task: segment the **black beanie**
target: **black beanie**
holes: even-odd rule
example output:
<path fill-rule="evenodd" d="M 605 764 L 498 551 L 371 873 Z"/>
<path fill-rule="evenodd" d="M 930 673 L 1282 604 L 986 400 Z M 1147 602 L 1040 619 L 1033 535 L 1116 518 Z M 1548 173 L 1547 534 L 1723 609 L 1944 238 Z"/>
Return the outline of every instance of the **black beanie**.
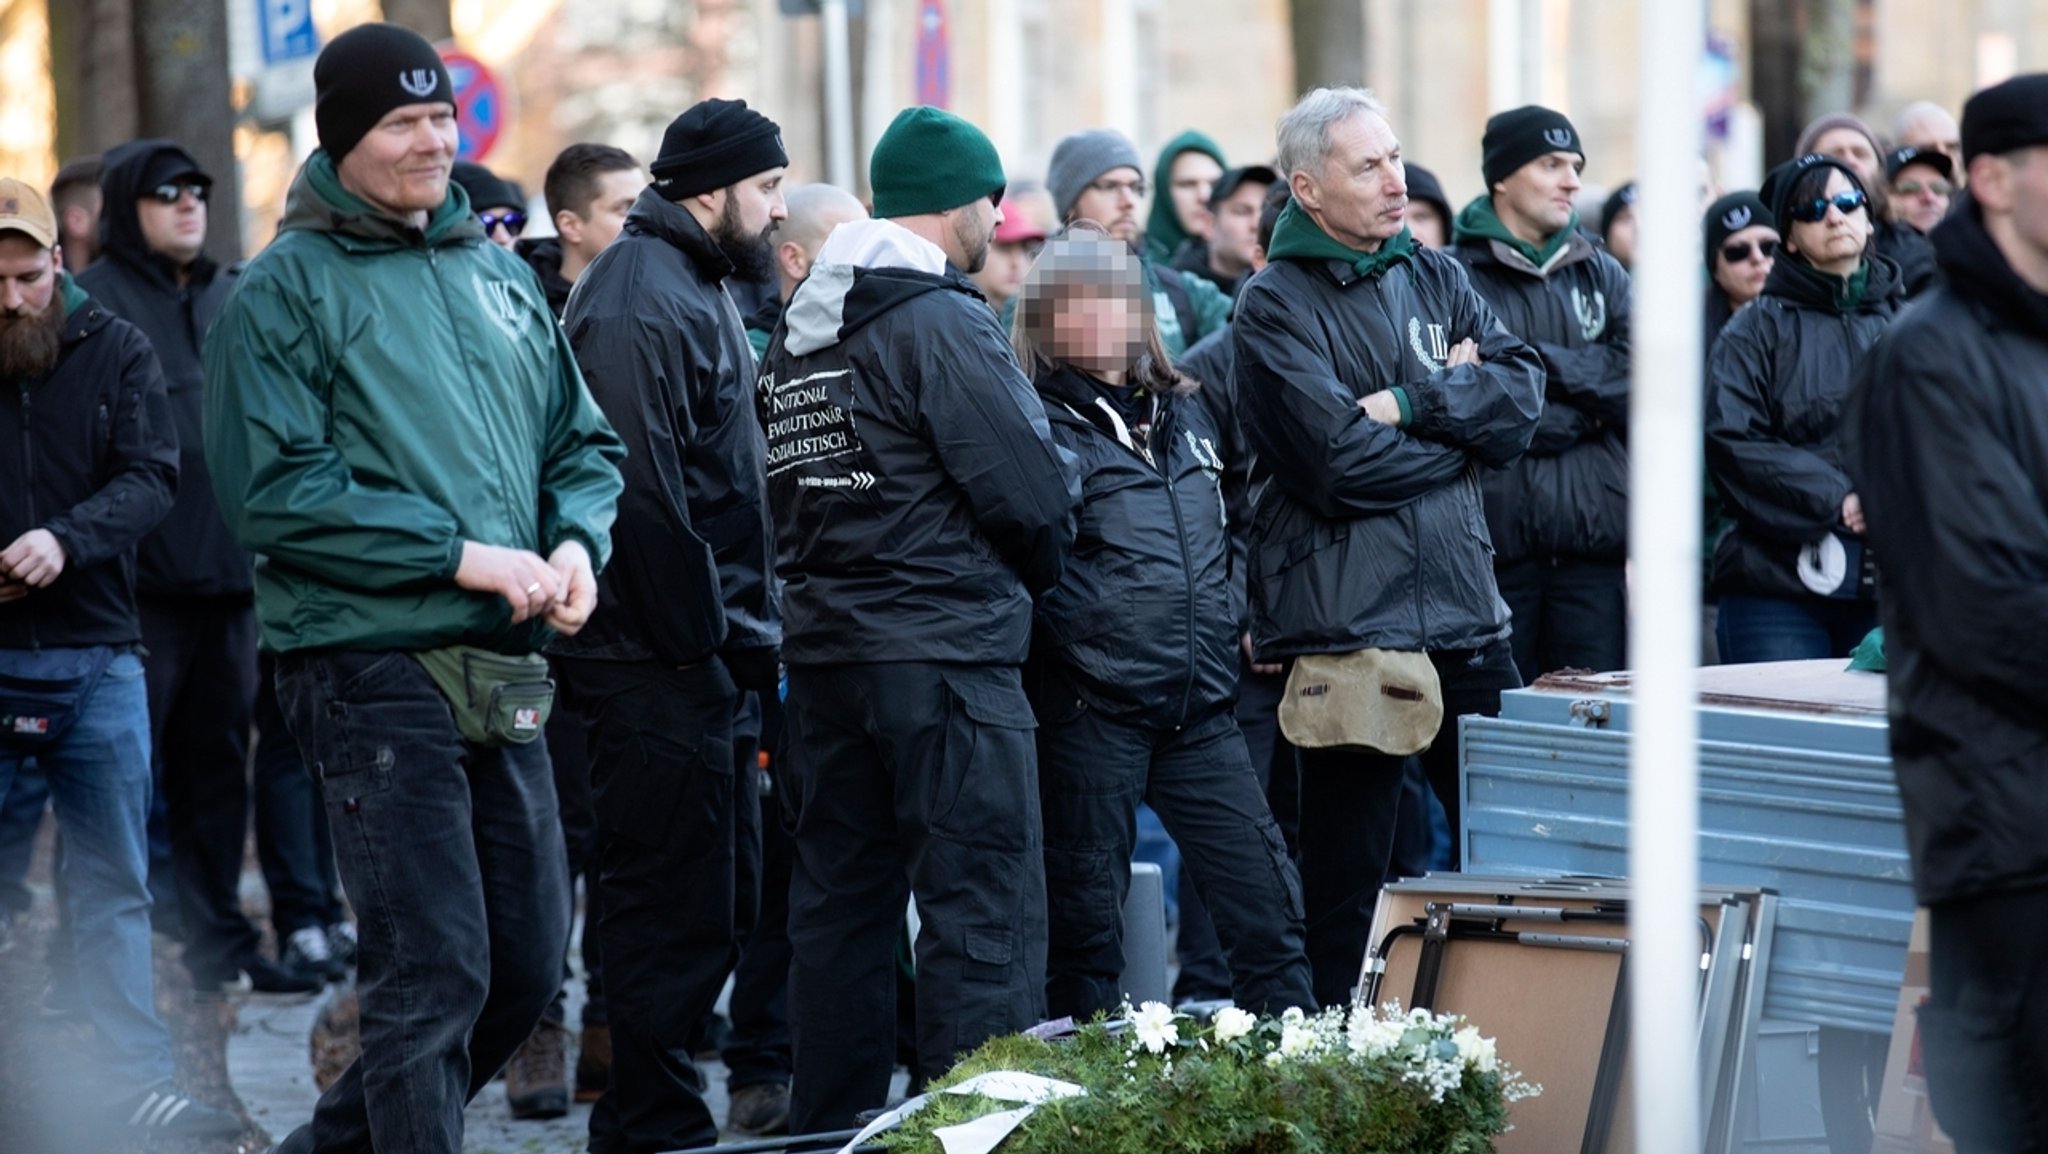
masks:
<path fill-rule="evenodd" d="M 1737 191 L 1725 195 L 1717 200 L 1707 209 L 1703 222 L 1705 237 L 1705 257 L 1707 270 L 1713 271 L 1715 255 L 1730 236 L 1745 229 L 1758 226 L 1778 229 L 1775 216 L 1757 193 L 1750 191 Z"/>
<path fill-rule="evenodd" d="M 472 213 L 495 207 L 525 209 L 526 200 L 517 187 L 479 164 L 457 161 L 452 168 L 451 180 L 466 192 Z"/>
<path fill-rule="evenodd" d="M 1584 150 L 1576 129 L 1563 114 L 1540 106 L 1530 105 L 1493 115 L 1487 122 L 1482 143 L 1482 173 L 1489 190 L 1530 161 L 1554 151 L 1570 151 L 1584 160 Z"/>
<path fill-rule="evenodd" d="M 748 107 L 745 101 L 711 98 L 698 103 L 675 118 L 667 128 L 659 155 L 650 166 L 653 186 L 670 202 L 724 188 L 767 170 L 789 164 L 778 124 Z"/>
<path fill-rule="evenodd" d="M 1438 179 L 1432 171 L 1420 165 L 1411 163 L 1405 165 L 1405 174 L 1409 200 L 1421 201 L 1434 207 L 1443 220 L 1447 232 L 1456 218 Z"/>
<path fill-rule="evenodd" d="M 438 53 L 428 41 L 411 30 L 387 22 L 359 25 L 333 39 L 320 53 L 314 67 L 316 131 L 321 145 L 338 164 L 377 123 L 394 109 L 411 104 L 436 102 L 454 105 L 453 81 Z"/>
<path fill-rule="evenodd" d="M 1768 172 L 1759 195 L 1782 232 L 1789 233 L 1793 219 L 1789 213 L 1794 188 L 1801 177 L 1815 168 L 1826 167 L 1842 172 L 1853 188 L 1868 195 L 1868 190 L 1858 173 L 1847 163 L 1827 154 L 1808 154 L 1780 165 Z M 1872 210 L 1873 221 L 1877 218 Z"/>
<path fill-rule="evenodd" d="M 1599 216 L 1599 234 L 1603 242 L 1609 238 L 1614 222 L 1623 210 L 1630 208 L 1636 203 L 1638 196 L 1638 187 L 1636 181 L 1628 181 L 1617 188 L 1604 199 Z"/>
<path fill-rule="evenodd" d="M 1961 141 L 1966 164 L 1980 154 L 1996 155 L 2035 145 L 2048 144 L 2048 73 L 2033 73 L 2015 77 L 1975 94 L 1965 103 L 1961 126 Z"/>

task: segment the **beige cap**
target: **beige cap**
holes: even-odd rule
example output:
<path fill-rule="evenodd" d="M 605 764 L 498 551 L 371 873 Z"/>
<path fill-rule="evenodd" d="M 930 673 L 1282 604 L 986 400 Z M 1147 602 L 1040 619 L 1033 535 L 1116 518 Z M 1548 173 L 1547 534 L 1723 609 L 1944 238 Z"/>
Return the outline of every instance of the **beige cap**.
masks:
<path fill-rule="evenodd" d="M 57 222 L 48 198 L 40 188 L 12 177 L 0 177 L 0 231 L 19 231 L 46 248 L 54 247 L 58 238 Z"/>

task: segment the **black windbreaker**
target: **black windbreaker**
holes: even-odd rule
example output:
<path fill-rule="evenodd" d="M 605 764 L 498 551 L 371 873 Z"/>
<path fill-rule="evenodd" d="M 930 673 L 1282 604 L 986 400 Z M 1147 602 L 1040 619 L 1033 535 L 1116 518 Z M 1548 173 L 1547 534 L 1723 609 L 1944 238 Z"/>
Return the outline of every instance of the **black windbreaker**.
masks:
<path fill-rule="evenodd" d="M 627 448 L 610 561 L 600 576 L 598 608 L 581 633 L 556 642 L 554 651 L 571 656 L 693 664 L 721 651 L 756 650 L 780 644 L 780 622 L 771 573 L 773 541 L 764 484 L 764 445 L 752 408 L 753 358 L 739 313 L 722 283 L 733 266 L 690 212 L 649 188 L 630 211 L 620 236 L 586 269 L 572 294 L 563 322 L 588 388 Z"/>
<path fill-rule="evenodd" d="M 888 220 L 842 224 L 827 241 L 773 336 L 759 382 L 757 405 L 768 438 L 768 476 L 778 538 L 778 571 L 784 581 L 785 658 L 790 664 L 920 661 L 1017 664 L 1028 656 L 1032 596 L 1057 584 L 1073 537 L 1078 490 L 1072 463 L 1055 445 L 1040 399 L 1018 366 L 996 314 L 965 274 L 946 264 L 941 250 Z"/>
<path fill-rule="evenodd" d="M 1198 384 L 1192 398 L 1205 412 L 1216 435 L 1216 444 L 1223 460 L 1222 490 L 1230 529 L 1232 553 L 1231 580 L 1241 630 L 1250 628 L 1247 616 L 1249 550 L 1252 509 L 1250 481 L 1253 457 L 1238 410 L 1233 338 L 1229 325 L 1197 341 L 1176 363 L 1179 370 Z"/>
<path fill-rule="evenodd" d="M 1036 598 L 1034 655 L 1051 664 L 1091 707 L 1132 723 L 1163 730 L 1180 727 L 1230 707 L 1238 679 L 1238 627 L 1230 570 L 1232 552 L 1222 490 L 1223 460 L 1207 414 L 1191 395 L 1198 386 L 1138 401 L 1150 414 L 1145 428 L 1133 428 L 1096 384 L 1071 369 L 1047 370 L 1035 381 L 1056 439 L 1077 461 L 1082 497 L 1074 546 L 1057 586 Z"/>
<path fill-rule="evenodd" d="M 1466 266 L 1474 289 L 1488 302 L 1507 329 L 1537 350 L 1546 371 L 1545 406 L 1528 451 L 1506 468 L 1481 474 L 1489 529 L 1498 560 L 1572 558 L 1621 563 L 1627 555 L 1629 465 L 1627 443 L 1631 373 L 1629 275 L 1612 256 L 1576 232 L 1545 269 L 1539 270 L 1523 255 L 1498 240 L 1465 240 L 1448 250 Z"/>
<path fill-rule="evenodd" d="M 1233 324 L 1240 412 L 1257 458 L 1250 586 L 1254 647 L 1262 659 L 1375 647 L 1412 651 L 1476 648 L 1509 634 L 1509 611 L 1497 592 L 1478 479 L 1481 468 L 1509 464 L 1526 448 L 1542 411 L 1543 367 L 1535 351 L 1505 330 L 1453 257 L 1421 249 L 1366 279 L 1343 261 L 1274 260 L 1241 290 Z M 1396 385 L 1407 391 L 1414 415 L 1407 427 L 1398 429 L 1369 419 L 1357 403 L 1367 395 Z M 1476 340 L 1484 364 L 1444 368 L 1447 352 L 1467 337 Z"/>
<path fill-rule="evenodd" d="M 102 177 L 101 256 L 76 279 L 98 304 L 137 327 L 148 341 L 161 367 L 179 447 L 179 484 L 170 514 L 136 547 L 136 591 L 143 596 L 227 598 L 247 602 L 253 600 L 253 559 L 233 538 L 219 508 L 207 464 L 202 430 L 205 386 L 202 353 L 204 337 L 233 286 L 239 268 L 223 269 L 202 253 L 189 269 L 187 284 L 179 285 L 175 264 L 150 249 L 142 234 L 136 208 L 152 172 L 166 171 L 166 163 L 197 173 L 199 165 L 188 152 L 167 140 L 134 140 L 109 151 Z"/>
<path fill-rule="evenodd" d="M 1899 221 L 1882 221 L 1876 225 L 1873 244 L 1877 253 L 1897 264 L 1903 299 L 1915 299 L 1938 282 L 1940 271 L 1933 249 L 1927 238 L 1909 225 Z"/>
<path fill-rule="evenodd" d="M 1845 535 L 1840 508 L 1853 486 L 1843 466 L 1838 433 L 1841 409 L 1857 362 L 1897 316 L 1900 287 L 1896 265 L 1874 253 L 1867 258 L 1868 280 L 1861 301 L 1846 310 L 1837 302 L 1831 282 L 1789 255 L 1775 263 L 1762 295 L 1730 320 L 1710 351 L 1706 383 L 1706 458 L 1715 487 L 1732 522 L 1714 549 L 1711 586 L 1715 595 L 1740 594 L 1794 598 L 1820 598 L 1800 577 L 1800 550 L 1838 531 Z"/>
<path fill-rule="evenodd" d="M 563 317 L 574 285 L 561 275 L 562 251 L 560 237 L 522 239 L 516 242 L 515 251 L 535 274 L 544 292 L 549 309 L 559 322 Z"/>
<path fill-rule="evenodd" d="M 55 582 L 20 599 L 0 603 L 0 649 L 136 644 L 142 638 L 134 597 L 134 547 L 170 510 L 178 484 L 179 451 L 160 368 L 142 331 L 109 313 L 60 273 L 66 318 L 58 362 L 43 380 L 0 380 L 0 545 L 36 528 L 49 530 L 66 554 L 65 568 Z"/>
<path fill-rule="evenodd" d="M 1917 899 L 1924 905 L 2048 883 L 2048 609 L 2048 297 L 2021 282 L 1989 237 L 1967 192 L 1931 236 L 1946 279 L 1900 317 L 1865 357 L 1842 417 L 1844 456 L 1865 510 L 1869 537 L 1883 556 L 1881 616 L 1886 629 L 1891 750 L 1902 802 Z"/>

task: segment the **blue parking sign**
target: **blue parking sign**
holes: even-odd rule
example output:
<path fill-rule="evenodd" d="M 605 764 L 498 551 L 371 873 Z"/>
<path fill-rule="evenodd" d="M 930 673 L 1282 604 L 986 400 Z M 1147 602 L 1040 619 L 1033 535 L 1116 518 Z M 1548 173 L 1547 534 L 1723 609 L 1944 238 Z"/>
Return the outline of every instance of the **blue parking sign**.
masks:
<path fill-rule="evenodd" d="M 313 19 L 311 0 L 256 0 L 261 30 L 263 59 L 267 66 L 315 56 L 319 46 Z"/>

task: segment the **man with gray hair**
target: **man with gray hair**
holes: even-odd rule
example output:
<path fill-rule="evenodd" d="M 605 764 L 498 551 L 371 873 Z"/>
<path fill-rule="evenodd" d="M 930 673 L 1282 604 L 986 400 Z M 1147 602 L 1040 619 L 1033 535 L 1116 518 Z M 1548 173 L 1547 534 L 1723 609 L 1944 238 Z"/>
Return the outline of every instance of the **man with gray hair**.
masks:
<path fill-rule="evenodd" d="M 1400 147 L 1381 103 L 1364 89 L 1338 88 L 1312 91 L 1280 121 L 1278 169 L 1293 193 L 1275 225 L 1266 265 L 1240 292 L 1233 326 L 1241 413 L 1257 460 L 1250 591 L 1254 659 L 1268 662 L 1373 649 L 1426 656 L 1438 682 L 1441 718 L 1423 760 L 1433 766 L 1455 766 L 1457 715 L 1498 712 L 1501 691 L 1520 685 L 1510 645 L 1509 610 L 1497 591 L 1478 480 L 1480 468 L 1505 466 L 1527 448 L 1541 412 L 1545 373 L 1536 352 L 1505 330 L 1453 257 L 1417 246 L 1403 221 L 1408 197 Z M 1299 846 L 1315 998 L 1326 1006 L 1350 1001 L 1381 882 L 1390 863 L 1407 754 L 1414 745 L 1389 734 L 1376 751 L 1351 746 L 1302 749 Z"/>
<path fill-rule="evenodd" d="M 867 209 L 855 196 L 836 186 L 821 182 L 799 186 L 784 195 L 788 214 L 775 231 L 774 265 L 777 293 L 766 300 L 746 321 L 748 339 L 757 359 L 763 358 L 783 311 L 798 285 L 807 277 L 819 248 L 839 224 L 868 219 Z"/>

